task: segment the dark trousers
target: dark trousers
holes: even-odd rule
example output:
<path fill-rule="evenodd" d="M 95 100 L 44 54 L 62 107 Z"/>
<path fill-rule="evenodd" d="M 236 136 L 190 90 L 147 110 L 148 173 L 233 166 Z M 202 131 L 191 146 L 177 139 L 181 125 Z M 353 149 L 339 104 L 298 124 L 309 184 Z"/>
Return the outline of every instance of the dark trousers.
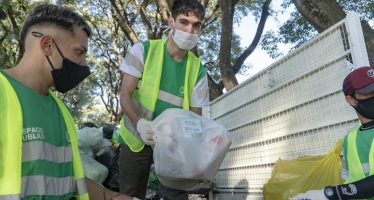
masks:
<path fill-rule="evenodd" d="M 175 189 L 165 186 L 160 183 L 158 190 L 160 197 L 164 198 L 162 199 L 165 200 L 188 200 L 188 193 L 185 191 Z"/>
<path fill-rule="evenodd" d="M 132 197 L 136 197 L 140 199 L 145 199 L 146 192 L 149 175 L 151 166 L 153 162 L 153 151 L 151 147 L 147 145 L 139 152 L 132 152 L 127 145 L 121 145 L 121 148 L 119 162 L 119 185 L 120 193 L 126 194 Z M 185 191 L 178 190 L 167 187 L 160 184 L 159 187 L 159 192 L 163 199 L 164 200 L 188 200 L 188 193 Z"/>
<path fill-rule="evenodd" d="M 151 165 L 153 162 L 153 151 L 151 147 L 146 144 L 142 151 L 138 152 L 132 152 L 127 145 L 121 145 L 120 155 L 119 162 L 119 185 L 120 193 L 126 194 L 132 197 L 136 197 L 140 199 L 145 199 L 146 192 L 149 175 Z"/>

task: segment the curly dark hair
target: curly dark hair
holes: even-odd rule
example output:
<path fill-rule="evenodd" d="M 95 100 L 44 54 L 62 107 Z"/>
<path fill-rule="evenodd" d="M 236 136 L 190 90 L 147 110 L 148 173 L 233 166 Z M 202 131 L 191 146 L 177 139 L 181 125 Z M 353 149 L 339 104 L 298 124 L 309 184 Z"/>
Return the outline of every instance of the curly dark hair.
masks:
<path fill-rule="evenodd" d="M 204 8 L 200 2 L 196 0 L 175 0 L 172 6 L 171 13 L 173 18 L 176 19 L 176 18 L 179 14 L 183 14 L 187 16 L 191 13 L 192 13 L 197 16 L 200 20 L 203 20 L 205 16 L 205 10 Z"/>
<path fill-rule="evenodd" d="M 90 27 L 84 19 L 78 14 L 70 9 L 61 6 L 45 3 L 44 3 L 35 7 L 32 11 L 26 18 L 22 26 L 20 33 L 20 39 L 22 44 L 25 44 L 25 39 L 28 32 L 31 27 L 35 25 L 54 25 L 63 29 L 70 31 L 74 34 L 73 30 L 74 26 L 78 26 L 81 29 L 87 33 L 88 37 L 90 37 L 92 32 Z"/>

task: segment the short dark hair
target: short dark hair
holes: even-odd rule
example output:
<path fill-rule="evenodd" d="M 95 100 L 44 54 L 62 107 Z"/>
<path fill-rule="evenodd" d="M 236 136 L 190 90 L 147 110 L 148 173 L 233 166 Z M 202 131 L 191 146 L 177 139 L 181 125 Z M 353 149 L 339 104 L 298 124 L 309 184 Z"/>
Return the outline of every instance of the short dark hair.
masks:
<path fill-rule="evenodd" d="M 70 9 L 61 6 L 45 3 L 44 3 L 35 7 L 32 11 L 26 18 L 21 29 L 20 36 L 21 43 L 24 45 L 26 36 L 30 28 L 35 25 L 54 25 L 66 30 L 70 31 L 74 34 L 73 30 L 74 26 L 78 26 L 81 29 L 87 33 L 88 37 L 90 37 L 92 32 L 90 27 L 84 19 L 78 14 Z"/>
<path fill-rule="evenodd" d="M 201 3 L 196 0 L 175 0 L 172 6 L 171 13 L 173 18 L 175 19 L 179 14 L 183 14 L 187 16 L 190 14 L 188 13 L 192 13 L 195 15 L 200 19 L 204 19 L 205 15 L 205 10 Z"/>

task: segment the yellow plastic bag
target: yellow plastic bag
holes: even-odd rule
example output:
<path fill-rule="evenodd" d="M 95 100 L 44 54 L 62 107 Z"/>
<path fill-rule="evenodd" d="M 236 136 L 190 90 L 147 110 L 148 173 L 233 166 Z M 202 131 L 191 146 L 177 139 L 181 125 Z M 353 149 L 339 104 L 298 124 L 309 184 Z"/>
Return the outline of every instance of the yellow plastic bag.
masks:
<path fill-rule="evenodd" d="M 335 185 L 344 183 L 341 177 L 342 164 L 341 166 L 340 154 L 342 147 L 342 142 L 340 139 L 332 150 L 327 155 L 313 156 L 307 156 L 292 160 L 278 160 L 273 169 L 271 177 L 268 182 L 264 186 L 264 200 L 287 200 L 299 193 L 303 193 L 309 190 L 316 189 L 321 189 L 328 185 Z"/>

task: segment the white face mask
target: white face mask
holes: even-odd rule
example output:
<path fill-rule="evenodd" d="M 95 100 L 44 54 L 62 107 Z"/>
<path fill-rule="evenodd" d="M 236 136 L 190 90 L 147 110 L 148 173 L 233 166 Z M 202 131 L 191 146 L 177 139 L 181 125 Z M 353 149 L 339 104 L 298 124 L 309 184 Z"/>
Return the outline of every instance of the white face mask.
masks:
<path fill-rule="evenodd" d="M 171 35 L 175 43 L 180 49 L 189 50 L 196 46 L 199 40 L 199 35 L 197 34 L 193 34 L 181 31 L 177 29 L 174 29 L 174 35 L 172 32 Z"/>

